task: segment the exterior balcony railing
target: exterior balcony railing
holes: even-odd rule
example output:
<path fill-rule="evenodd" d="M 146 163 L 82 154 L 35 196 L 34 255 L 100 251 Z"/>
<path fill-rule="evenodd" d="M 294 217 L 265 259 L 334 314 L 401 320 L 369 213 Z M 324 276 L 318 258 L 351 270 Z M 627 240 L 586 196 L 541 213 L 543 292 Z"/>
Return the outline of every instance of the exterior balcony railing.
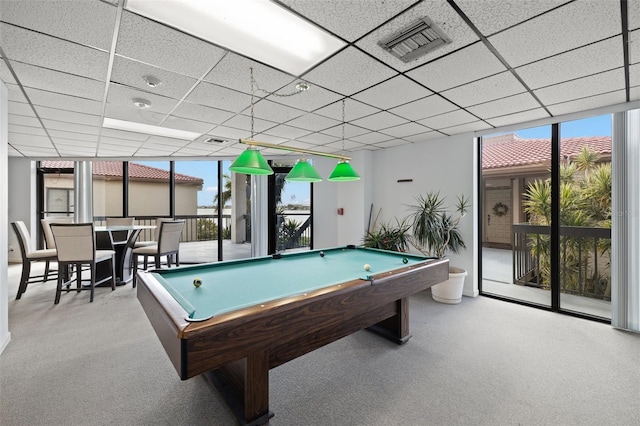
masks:
<path fill-rule="evenodd" d="M 560 232 L 560 286 L 561 292 L 605 300 L 610 300 L 611 273 L 610 264 L 611 228 L 576 227 L 562 226 Z M 550 261 L 550 227 L 525 223 L 512 225 L 513 283 L 549 289 Z"/>

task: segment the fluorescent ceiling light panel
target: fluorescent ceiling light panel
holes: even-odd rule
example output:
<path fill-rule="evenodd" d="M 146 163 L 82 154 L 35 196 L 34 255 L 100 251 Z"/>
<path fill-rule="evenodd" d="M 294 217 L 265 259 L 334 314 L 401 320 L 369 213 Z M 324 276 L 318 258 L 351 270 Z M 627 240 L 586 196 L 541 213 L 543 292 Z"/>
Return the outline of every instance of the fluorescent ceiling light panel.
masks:
<path fill-rule="evenodd" d="M 295 75 L 300 75 L 333 53 L 345 46 L 344 42 L 280 6 L 268 0 L 127 0 L 126 6 L 128 10 L 178 29 L 248 57 Z"/>
<path fill-rule="evenodd" d="M 114 129 L 134 132 L 139 133 L 166 137 L 192 141 L 199 137 L 200 133 L 186 131 L 164 127 L 134 122 L 115 119 L 105 117 L 103 121 L 103 127 Z"/>

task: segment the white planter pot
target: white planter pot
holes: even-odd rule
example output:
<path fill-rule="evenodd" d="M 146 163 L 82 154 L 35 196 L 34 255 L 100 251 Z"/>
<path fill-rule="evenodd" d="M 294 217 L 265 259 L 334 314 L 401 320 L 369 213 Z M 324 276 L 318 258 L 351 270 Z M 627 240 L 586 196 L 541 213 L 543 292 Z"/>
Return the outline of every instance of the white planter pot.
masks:
<path fill-rule="evenodd" d="M 432 297 L 437 302 L 449 304 L 457 304 L 461 302 L 464 285 L 464 281 L 468 271 L 458 268 L 450 267 L 448 280 L 431 287 Z"/>

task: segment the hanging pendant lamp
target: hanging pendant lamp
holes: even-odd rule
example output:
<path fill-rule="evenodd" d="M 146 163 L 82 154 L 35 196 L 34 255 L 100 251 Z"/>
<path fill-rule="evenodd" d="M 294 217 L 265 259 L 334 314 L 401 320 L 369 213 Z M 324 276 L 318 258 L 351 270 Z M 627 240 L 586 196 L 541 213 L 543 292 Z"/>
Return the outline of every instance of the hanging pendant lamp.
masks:
<path fill-rule="evenodd" d="M 254 146 L 250 146 L 233 162 L 229 168 L 230 171 L 237 173 L 253 175 L 270 175 L 274 173 L 272 169 L 259 151 Z"/>
<path fill-rule="evenodd" d="M 303 158 L 298 161 L 285 178 L 286 181 L 301 182 L 318 182 L 322 181 L 322 178 L 312 165 L 304 158 Z"/>
<path fill-rule="evenodd" d="M 329 177 L 327 181 L 334 181 L 338 182 L 359 180 L 360 177 L 351 166 L 345 158 L 338 163 Z M 344 154 L 344 146 L 345 140 L 344 136 L 345 116 L 345 101 L 343 98 L 342 103 L 342 150 Z"/>
<path fill-rule="evenodd" d="M 335 181 L 339 182 L 359 180 L 361 178 L 358 174 L 346 160 L 343 160 L 338 163 L 331 174 L 328 179 L 330 181 Z"/>

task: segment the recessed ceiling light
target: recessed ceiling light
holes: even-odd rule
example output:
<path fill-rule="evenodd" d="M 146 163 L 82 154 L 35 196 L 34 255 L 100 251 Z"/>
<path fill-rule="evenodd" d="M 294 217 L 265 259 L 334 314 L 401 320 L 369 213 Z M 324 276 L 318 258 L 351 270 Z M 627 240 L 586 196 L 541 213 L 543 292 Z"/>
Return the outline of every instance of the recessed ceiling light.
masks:
<path fill-rule="evenodd" d="M 157 87 L 162 84 L 162 81 L 158 78 L 154 76 L 150 75 L 146 75 L 142 77 L 148 87 L 154 88 Z"/>
<path fill-rule="evenodd" d="M 141 98 L 133 98 L 132 101 L 135 106 L 141 109 L 145 109 L 150 107 L 151 106 L 151 102 L 145 99 Z"/>
<path fill-rule="evenodd" d="M 177 0 L 152 1 L 144 0 L 127 0 L 126 7 L 130 11 L 181 30 L 228 49 L 270 65 L 295 75 L 301 74 L 346 45 L 343 41 L 335 37 L 277 4 L 268 0 L 243 0 L 223 1 Z"/>
<path fill-rule="evenodd" d="M 120 130 L 130 131 L 132 132 L 166 137 L 192 141 L 201 135 L 198 133 L 186 131 L 159 126 L 121 120 L 105 117 L 103 121 L 103 127 Z"/>

